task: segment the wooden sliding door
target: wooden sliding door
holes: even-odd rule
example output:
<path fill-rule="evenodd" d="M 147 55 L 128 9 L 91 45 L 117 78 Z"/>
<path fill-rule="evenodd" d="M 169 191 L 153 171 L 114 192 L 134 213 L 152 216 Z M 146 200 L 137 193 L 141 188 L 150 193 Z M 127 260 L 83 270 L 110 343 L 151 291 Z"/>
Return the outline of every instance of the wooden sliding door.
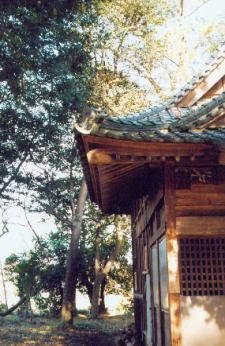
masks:
<path fill-rule="evenodd" d="M 152 283 L 152 292 L 153 317 L 153 345 L 160 346 L 170 346 L 170 326 L 169 315 L 168 292 L 168 273 L 167 262 L 166 243 L 166 239 L 162 238 L 155 243 L 151 248 L 151 261 Z"/>

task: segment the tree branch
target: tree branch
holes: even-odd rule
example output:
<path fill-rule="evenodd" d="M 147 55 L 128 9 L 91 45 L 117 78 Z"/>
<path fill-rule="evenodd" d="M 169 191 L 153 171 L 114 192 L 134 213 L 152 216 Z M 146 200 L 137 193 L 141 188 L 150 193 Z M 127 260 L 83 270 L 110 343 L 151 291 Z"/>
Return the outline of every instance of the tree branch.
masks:
<path fill-rule="evenodd" d="M 4 213 L 5 215 L 6 210 L 3 210 L 2 213 L 2 224 L 3 222 L 2 233 L 0 234 L 0 238 L 1 237 L 7 233 L 9 232 L 8 223 L 8 222 L 4 217 Z"/>
<path fill-rule="evenodd" d="M 54 208 L 50 207 L 50 204 L 48 207 L 48 213 L 55 217 L 58 221 L 63 223 L 68 226 L 71 227 L 72 223 L 67 219 L 63 217 L 63 216 L 56 212 Z M 42 205 L 41 202 L 40 205 Z"/>
<path fill-rule="evenodd" d="M 0 190 L 0 194 L 2 194 L 7 188 L 13 180 L 14 180 L 18 173 L 21 167 L 27 158 L 29 154 L 27 152 L 26 154 L 20 162 L 14 172 L 11 176 L 7 181 L 3 183 L 3 185 Z"/>
<path fill-rule="evenodd" d="M 13 180 L 14 180 L 18 173 L 22 165 L 23 165 L 27 158 L 30 153 L 30 147 L 29 147 L 24 150 L 24 156 L 21 160 L 17 167 L 16 168 L 14 172 L 8 180 L 8 181 L 5 182 L 0 190 L 0 196 L 3 193 Z M 31 139 L 32 142 L 35 138 L 37 138 L 40 133 L 40 131 L 39 131 L 33 135 Z"/>
<path fill-rule="evenodd" d="M 41 244 L 41 240 L 36 231 L 29 220 L 27 215 L 25 203 L 23 207 L 23 208 L 26 220 L 28 225 L 35 236 L 37 241 L 40 246 Z"/>
<path fill-rule="evenodd" d="M 27 299 L 27 297 L 24 297 L 20 299 L 20 301 L 9 309 L 4 312 L 1 312 L 0 315 L 2 317 L 9 315 L 11 313 L 24 303 Z"/>

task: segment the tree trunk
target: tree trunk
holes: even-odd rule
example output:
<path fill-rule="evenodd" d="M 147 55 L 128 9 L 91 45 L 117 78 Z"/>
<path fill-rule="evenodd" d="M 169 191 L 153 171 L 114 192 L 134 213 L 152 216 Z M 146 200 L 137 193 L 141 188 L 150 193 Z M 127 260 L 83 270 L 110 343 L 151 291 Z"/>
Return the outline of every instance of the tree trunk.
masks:
<path fill-rule="evenodd" d="M 2 281 L 3 288 L 4 294 L 5 303 L 7 310 L 8 308 L 7 294 L 5 282 L 4 272 L 1 261 L 0 262 L 0 266 Z"/>
<path fill-rule="evenodd" d="M 183 16 L 184 10 L 184 0 L 180 0 L 180 16 Z"/>
<path fill-rule="evenodd" d="M 92 300 L 92 291 L 90 292 L 91 291 L 87 291 L 87 293 L 89 300 L 91 306 Z"/>
<path fill-rule="evenodd" d="M 84 209 L 85 202 L 87 197 L 87 188 L 84 178 L 81 185 L 81 186 L 76 208 L 76 210 L 72 204 L 72 213 L 71 236 L 70 245 L 69 247 L 67 263 L 64 289 L 63 298 L 62 315 L 62 319 L 65 324 L 73 324 L 73 319 L 75 308 L 75 299 L 76 277 L 77 270 L 76 267 L 76 262 L 79 243 L 81 227 L 82 218 Z"/>
<path fill-rule="evenodd" d="M 3 317 L 8 315 L 18 308 L 20 306 L 26 301 L 27 301 L 27 297 L 23 297 L 18 303 L 9 309 L 4 312 L 0 313 L 0 316 Z"/>
<path fill-rule="evenodd" d="M 106 277 L 105 277 L 102 282 L 100 290 L 100 299 L 99 310 L 99 314 L 105 314 L 107 311 L 105 304 L 105 289 L 107 282 Z"/>
<path fill-rule="evenodd" d="M 87 280 L 83 280 L 83 284 L 86 288 L 87 292 L 87 294 L 91 305 L 92 300 L 93 284 L 89 282 L 88 278 Z"/>
<path fill-rule="evenodd" d="M 95 265 L 95 278 L 92 295 L 91 316 L 93 318 L 97 318 L 99 314 L 99 303 L 100 289 L 103 282 L 106 278 L 114 263 L 117 257 L 120 253 L 122 242 L 123 235 L 123 231 L 119 225 L 117 225 L 116 230 L 116 241 L 115 248 L 113 252 L 108 259 L 103 267 L 100 262 L 100 251 L 99 246 L 100 241 L 97 234 L 96 242 Z"/>
<path fill-rule="evenodd" d="M 102 272 L 98 272 L 97 274 L 96 272 L 95 279 L 92 294 L 91 314 L 91 318 L 96 319 L 94 318 L 98 318 L 99 312 L 99 303 L 100 289 L 103 281 L 105 277 L 105 276 Z"/>
<path fill-rule="evenodd" d="M 23 318 L 26 319 L 28 318 L 29 314 L 29 299 L 31 298 L 28 297 L 25 303 L 25 308 L 23 312 Z"/>

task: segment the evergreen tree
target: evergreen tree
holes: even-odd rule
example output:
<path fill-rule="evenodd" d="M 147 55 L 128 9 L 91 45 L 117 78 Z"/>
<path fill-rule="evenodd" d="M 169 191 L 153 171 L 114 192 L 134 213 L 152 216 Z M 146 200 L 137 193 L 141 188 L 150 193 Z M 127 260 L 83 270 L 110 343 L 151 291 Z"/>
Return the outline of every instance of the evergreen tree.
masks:
<path fill-rule="evenodd" d="M 92 71 L 90 60 L 91 44 L 89 38 L 89 32 L 95 19 L 91 12 L 92 5 L 91 1 L 75 1 L 57 0 L 53 2 L 45 1 L 1 1 L 0 10 L 0 93 L 1 97 L 0 114 L 0 140 L 1 144 L 0 153 L 0 192 L 1 199 L 12 199 L 12 192 L 11 188 L 13 182 L 19 183 L 24 179 L 29 179 L 30 175 L 27 169 L 23 169 L 27 163 L 46 164 L 48 154 L 52 149 L 54 144 L 61 144 L 62 135 L 70 130 L 72 113 L 82 109 L 86 103 L 90 90 L 89 84 Z"/>

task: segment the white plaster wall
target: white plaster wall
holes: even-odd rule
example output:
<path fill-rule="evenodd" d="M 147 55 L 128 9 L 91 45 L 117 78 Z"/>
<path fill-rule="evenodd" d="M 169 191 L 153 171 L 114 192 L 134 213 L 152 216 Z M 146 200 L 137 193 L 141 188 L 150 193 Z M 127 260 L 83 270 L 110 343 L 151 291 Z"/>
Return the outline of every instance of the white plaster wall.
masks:
<path fill-rule="evenodd" d="M 225 346 L 225 296 L 207 296 L 189 297 L 181 296 L 181 324 L 182 346 Z"/>

